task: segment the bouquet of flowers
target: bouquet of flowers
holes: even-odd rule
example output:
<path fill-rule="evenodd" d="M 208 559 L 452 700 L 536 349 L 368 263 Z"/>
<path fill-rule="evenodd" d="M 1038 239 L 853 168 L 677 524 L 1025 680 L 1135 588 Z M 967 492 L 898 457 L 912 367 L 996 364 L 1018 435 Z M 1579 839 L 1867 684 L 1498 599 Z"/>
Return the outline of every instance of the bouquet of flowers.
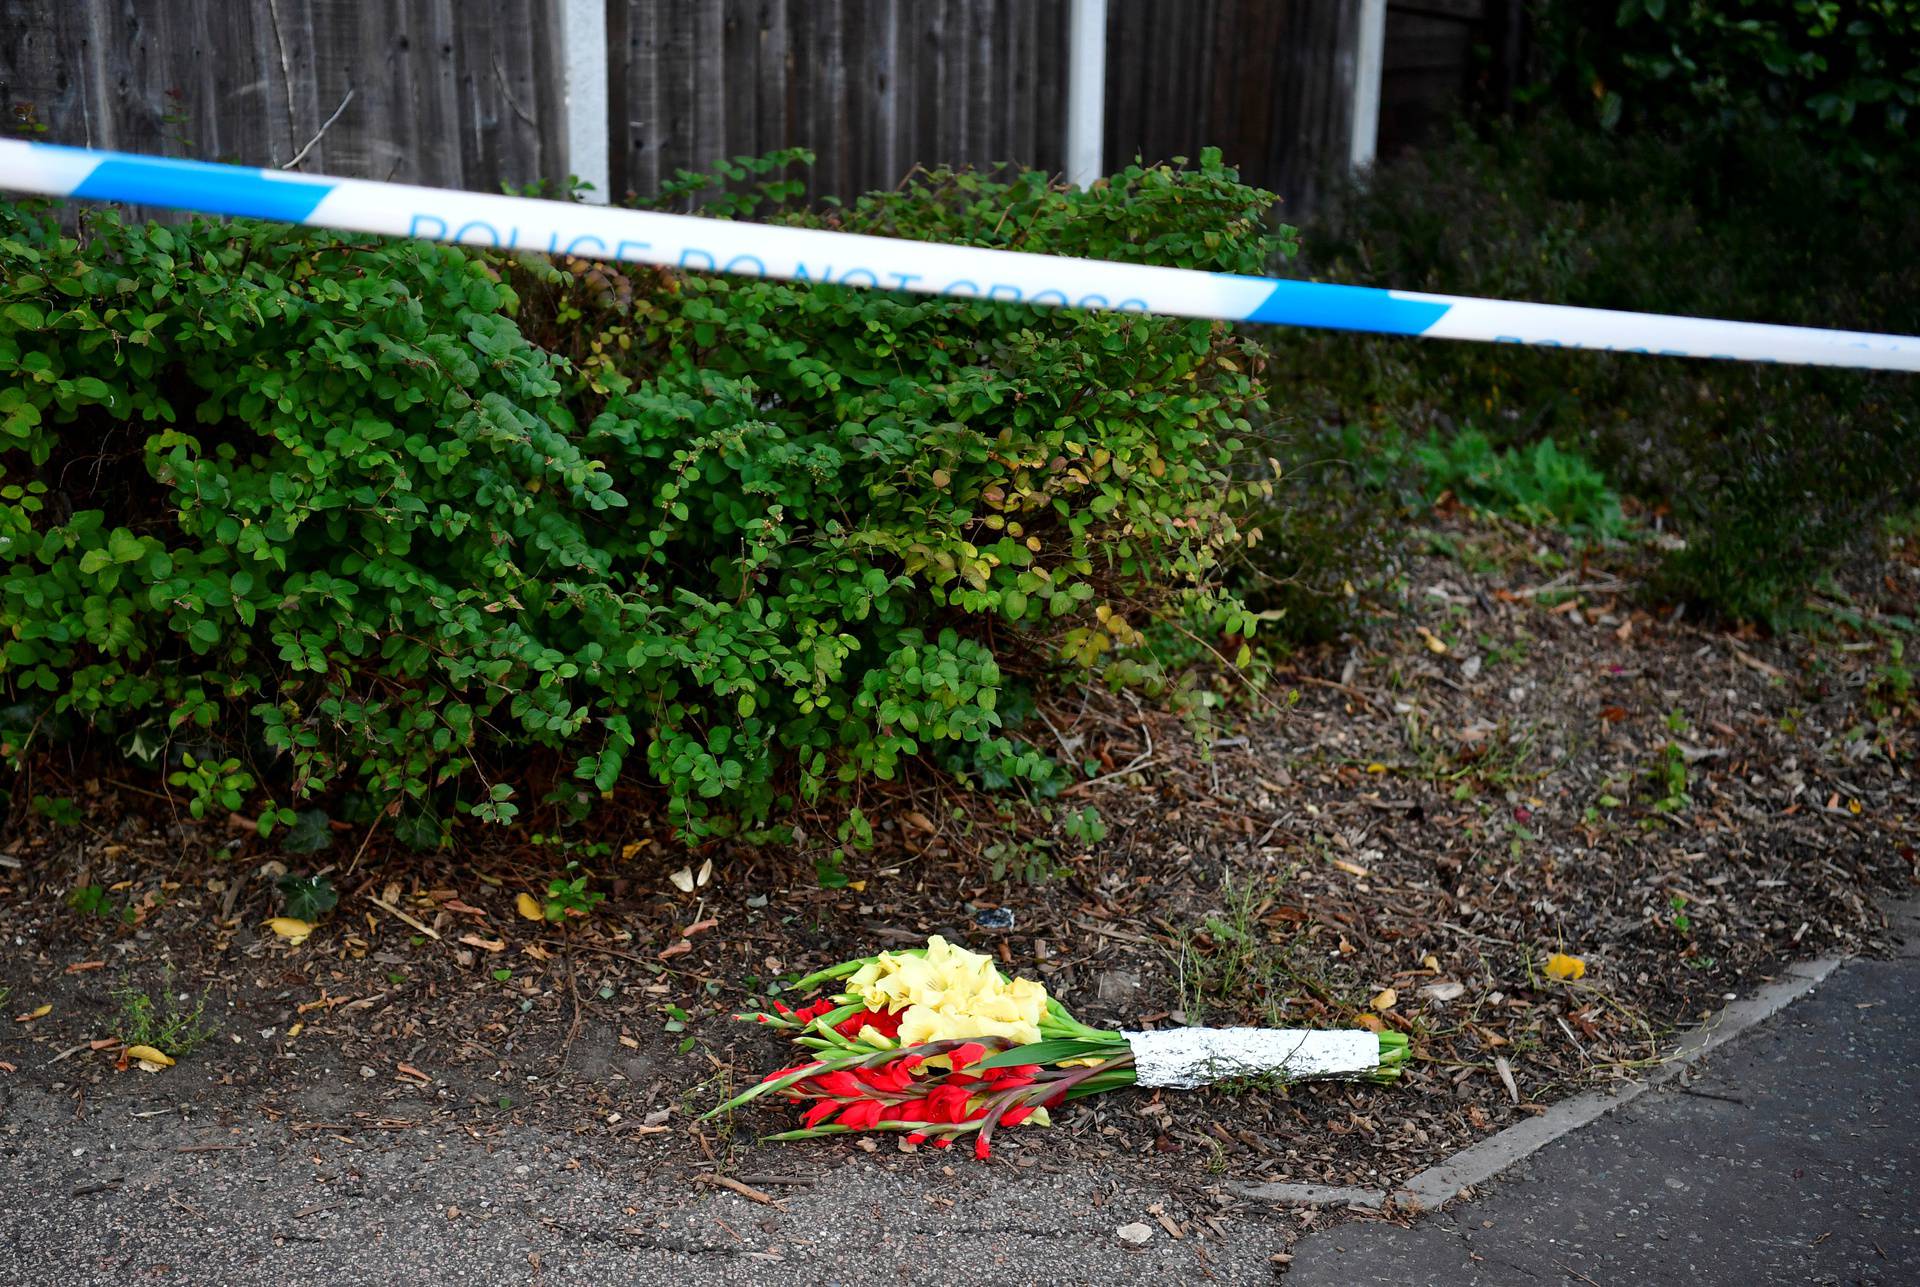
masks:
<path fill-rule="evenodd" d="M 1037 981 L 1003 976 L 990 958 L 931 936 L 926 947 L 856 959 L 799 979 L 790 991 L 799 995 L 833 982 L 841 989 L 797 1010 L 775 1001 L 772 1010 L 735 1016 L 788 1033 L 812 1057 L 778 1071 L 706 1115 L 710 1117 L 769 1095 L 804 1104 L 801 1127 L 766 1137 L 773 1140 L 800 1140 L 864 1130 L 904 1132 L 908 1141 L 944 1147 L 971 1133 L 977 1157 L 987 1158 L 997 1127 L 1049 1123 L 1048 1112 L 1069 1100 L 1129 1086 L 1192 1088 L 1239 1076 L 1391 1082 L 1408 1056 L 1407 1037 L 1397 1032 L 1184 1028 L 1146 1032 L 1098 1030 L 1080 1022 Z"/>

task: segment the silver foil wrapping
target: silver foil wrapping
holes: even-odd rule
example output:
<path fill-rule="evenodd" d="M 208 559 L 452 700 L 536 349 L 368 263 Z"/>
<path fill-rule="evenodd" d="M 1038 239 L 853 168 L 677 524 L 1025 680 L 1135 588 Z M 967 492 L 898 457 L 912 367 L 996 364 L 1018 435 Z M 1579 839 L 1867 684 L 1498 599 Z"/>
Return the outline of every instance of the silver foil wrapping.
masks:
<path fill-rule="evenodd" d="M 1123 1032 L 1134 1054 L 1138 1086 L 1192 1088 L 1238 1077 L 1277 1075 L 1289 1079 L 1365 1077 L 1379 1066 L 1379 1038 L 1366 1030 L 1326 1031 L 1237 1027 L 1233 1028 L 1179 1028 L 1148 1032 Z"/>

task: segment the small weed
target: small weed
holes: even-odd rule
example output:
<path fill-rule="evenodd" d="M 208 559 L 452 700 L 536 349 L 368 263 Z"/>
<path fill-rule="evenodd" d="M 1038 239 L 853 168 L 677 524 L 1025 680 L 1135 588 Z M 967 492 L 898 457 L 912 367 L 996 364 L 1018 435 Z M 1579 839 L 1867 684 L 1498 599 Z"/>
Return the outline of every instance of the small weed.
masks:
<path fill-rule="evenodd" d="M 32 798 L 31 805 L 34 812 L 58 827 L 79 827 L 83 820 L 82 811 L 70 797 L 35 794 Z"/>
<path fill-rule="evenodd" d="M 123 982 L 112 994 L 119 1007 L 115 1034 L 124 1044 L 151 1046 L 175 1058 L 188 1056 L 217 1032 L 217 1025 L 205 1017 L 207 992 L 193 999 L 186 992 L 174 992 L 172 969 L 163 972 L 158 1000 L 129 982 Z"/>
<path fill-rule="evenodd" d="M 1676 933 L 1683 936 L 1689 934 L 1693 926 L 1693 922 L 1685 910 L 1689 903 L 1688 896 L 1675 892 L 1668 899 L 1670 911 L 1669 926 Z"/>
<path fill-rule="evenodd" d="M 591 874 L 579 870 L 580 864 L 576 861 L 569 861 L 566 866 L 566 873 L 550 881 L 542 912 L 549 923 L 556 923 L 568 918 L 586 918 L 605 898 L 605 894 L 587 888 Z"/>
<path fill-rule="evenodd" d="M 82 916 L 113 920 L 132 925 L 136 919 L 136 912 L 130 903 L 117 903 L 107 889 L 97 884 L 89 884 L 74 888 L 65 896 L 67 905 Z"/>
<path fill-rule="evenodd" d="M 1038 885 L 1065 873 L 1065 869 L 1055 860 L 1049 845 L 1042 841 L 1030 839 L 1016 839 L 988 844 L 984 852 L 990 863 L 992 880 L 1000 881 L 1017 878 L 1029 884 Z"/>
<path fill-rule="evenodd" d="M 1657 813 L 1673 813 L 1682 811 L 1691 806 L 1688 766 L 1684 752 L 1677 743 L 1667 742 L 1657 754 L 1654 764 L 1646 770 L 1646 775 L 1651 783 L 1655 797 L 1653 808 Z"/>
<path fill-rule="evenodd" d="M 1914 690 L 1914 674 L 1905 664 L 1905 640 L 1896 636 L 1888 638 L 1886 658 L 1875 663 L 1867 682 L 1865 692 L 1870 710 L 1876 719 L 1902 711 L 1912 699 Z"/>
<path fill-rule="evenodd" d="M 690 1018 L 689 1014 L 678 1005 L 669 1004 L 664 1007 L 664 1012 L 667 1016 L 662 1025 L 664 1032 L 675 1035 L 685 1034 Z M 690 1034 L 682 1035 L 677 1045 L 677 1054 L 686 1055 L 692 1051 L 696 1039 Z"/>
<path fill-rule="evenodd" d="M 1088 806 L 1076 812 L 1067 814 L 1061 821 L 1062 832 L 1079 849 L 1087 849 L 1105 839 L 1108 833 L 1102 816 L 1096 807 Z"/>

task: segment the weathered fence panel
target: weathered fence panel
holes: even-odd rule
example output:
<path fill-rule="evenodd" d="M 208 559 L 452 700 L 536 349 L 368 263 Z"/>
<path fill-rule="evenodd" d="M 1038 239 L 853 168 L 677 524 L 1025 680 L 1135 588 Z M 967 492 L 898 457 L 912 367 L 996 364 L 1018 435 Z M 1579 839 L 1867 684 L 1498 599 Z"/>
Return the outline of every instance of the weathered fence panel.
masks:
<path fill-rule="evenodd" d="M 916 164 L 1012 162 L 1055 169 L 1061 161 L 1067 0 L 611 0 L 613 110 L 611 126 L 612 185 L 616 192 L 649 193 L 681 169 L 701 169 L 717 158 L 805 145 L 818 154 L 810 185 L 815 195 L 847 196 L 897 184 Z"/>
<path fill-rule="evenodd" d="M 228 0 L 222 3 L 171 3 L 164 0 L 0 0 L 0 93 L 16 130 L 47 141 L 278 167 L 296 161 L 300 170 L 474 188 L 566 177 L 563 83 L 556 4 L 549 0 L 497 0 L 475 5 L 451 0 Z"/>
<path fill-rule="evenodd" d="M 58 142 L 481 189 L 567 175 L 560 0 L 308 0 L 0 0 L 0 96 L 14 132 Z M 682 169 L 702 169 L 718 158 L 804 145 L 818 153 L 811 192 L 841 197 L 896 184 L 917 164 L 1011 162 L 1057 171 L 1063 160 L 1068 0 L 607 0 L 609 153 L 613 194 L 651 194 Z M 1277 190 L 1297 217 L 1349 154 L 1358 9 L 1353 0 L 1112 0 L 1109 10 L 1105 151 L 1109 167 L 1221 148 L 1248 180 Z M 1417 136 L 1443 103 L 1468 99 L 1500 68 L 1497 54 L 1520 0 L 1391 0 L 1388 23 L 1381 154 Z"/>

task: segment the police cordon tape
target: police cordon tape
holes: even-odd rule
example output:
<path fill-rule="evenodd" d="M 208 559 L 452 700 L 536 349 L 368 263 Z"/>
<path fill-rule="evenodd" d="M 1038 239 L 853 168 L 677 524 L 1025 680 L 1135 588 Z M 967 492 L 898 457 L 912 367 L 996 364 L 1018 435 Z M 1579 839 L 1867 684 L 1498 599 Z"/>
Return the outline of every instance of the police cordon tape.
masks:
<path fill-rule="evenodd" d="M 1832 330 L 1421 293 L 1063 257 L 352 179 L 343 179 L 0 139 L 0 188 L 59 197 L 146 205 L 492 248 L 649 264 L 664 267 L 1084 309 L 1104 309 L 1413 336 L 1706 358 L 1920 371 L 1920 337 Z"/>

